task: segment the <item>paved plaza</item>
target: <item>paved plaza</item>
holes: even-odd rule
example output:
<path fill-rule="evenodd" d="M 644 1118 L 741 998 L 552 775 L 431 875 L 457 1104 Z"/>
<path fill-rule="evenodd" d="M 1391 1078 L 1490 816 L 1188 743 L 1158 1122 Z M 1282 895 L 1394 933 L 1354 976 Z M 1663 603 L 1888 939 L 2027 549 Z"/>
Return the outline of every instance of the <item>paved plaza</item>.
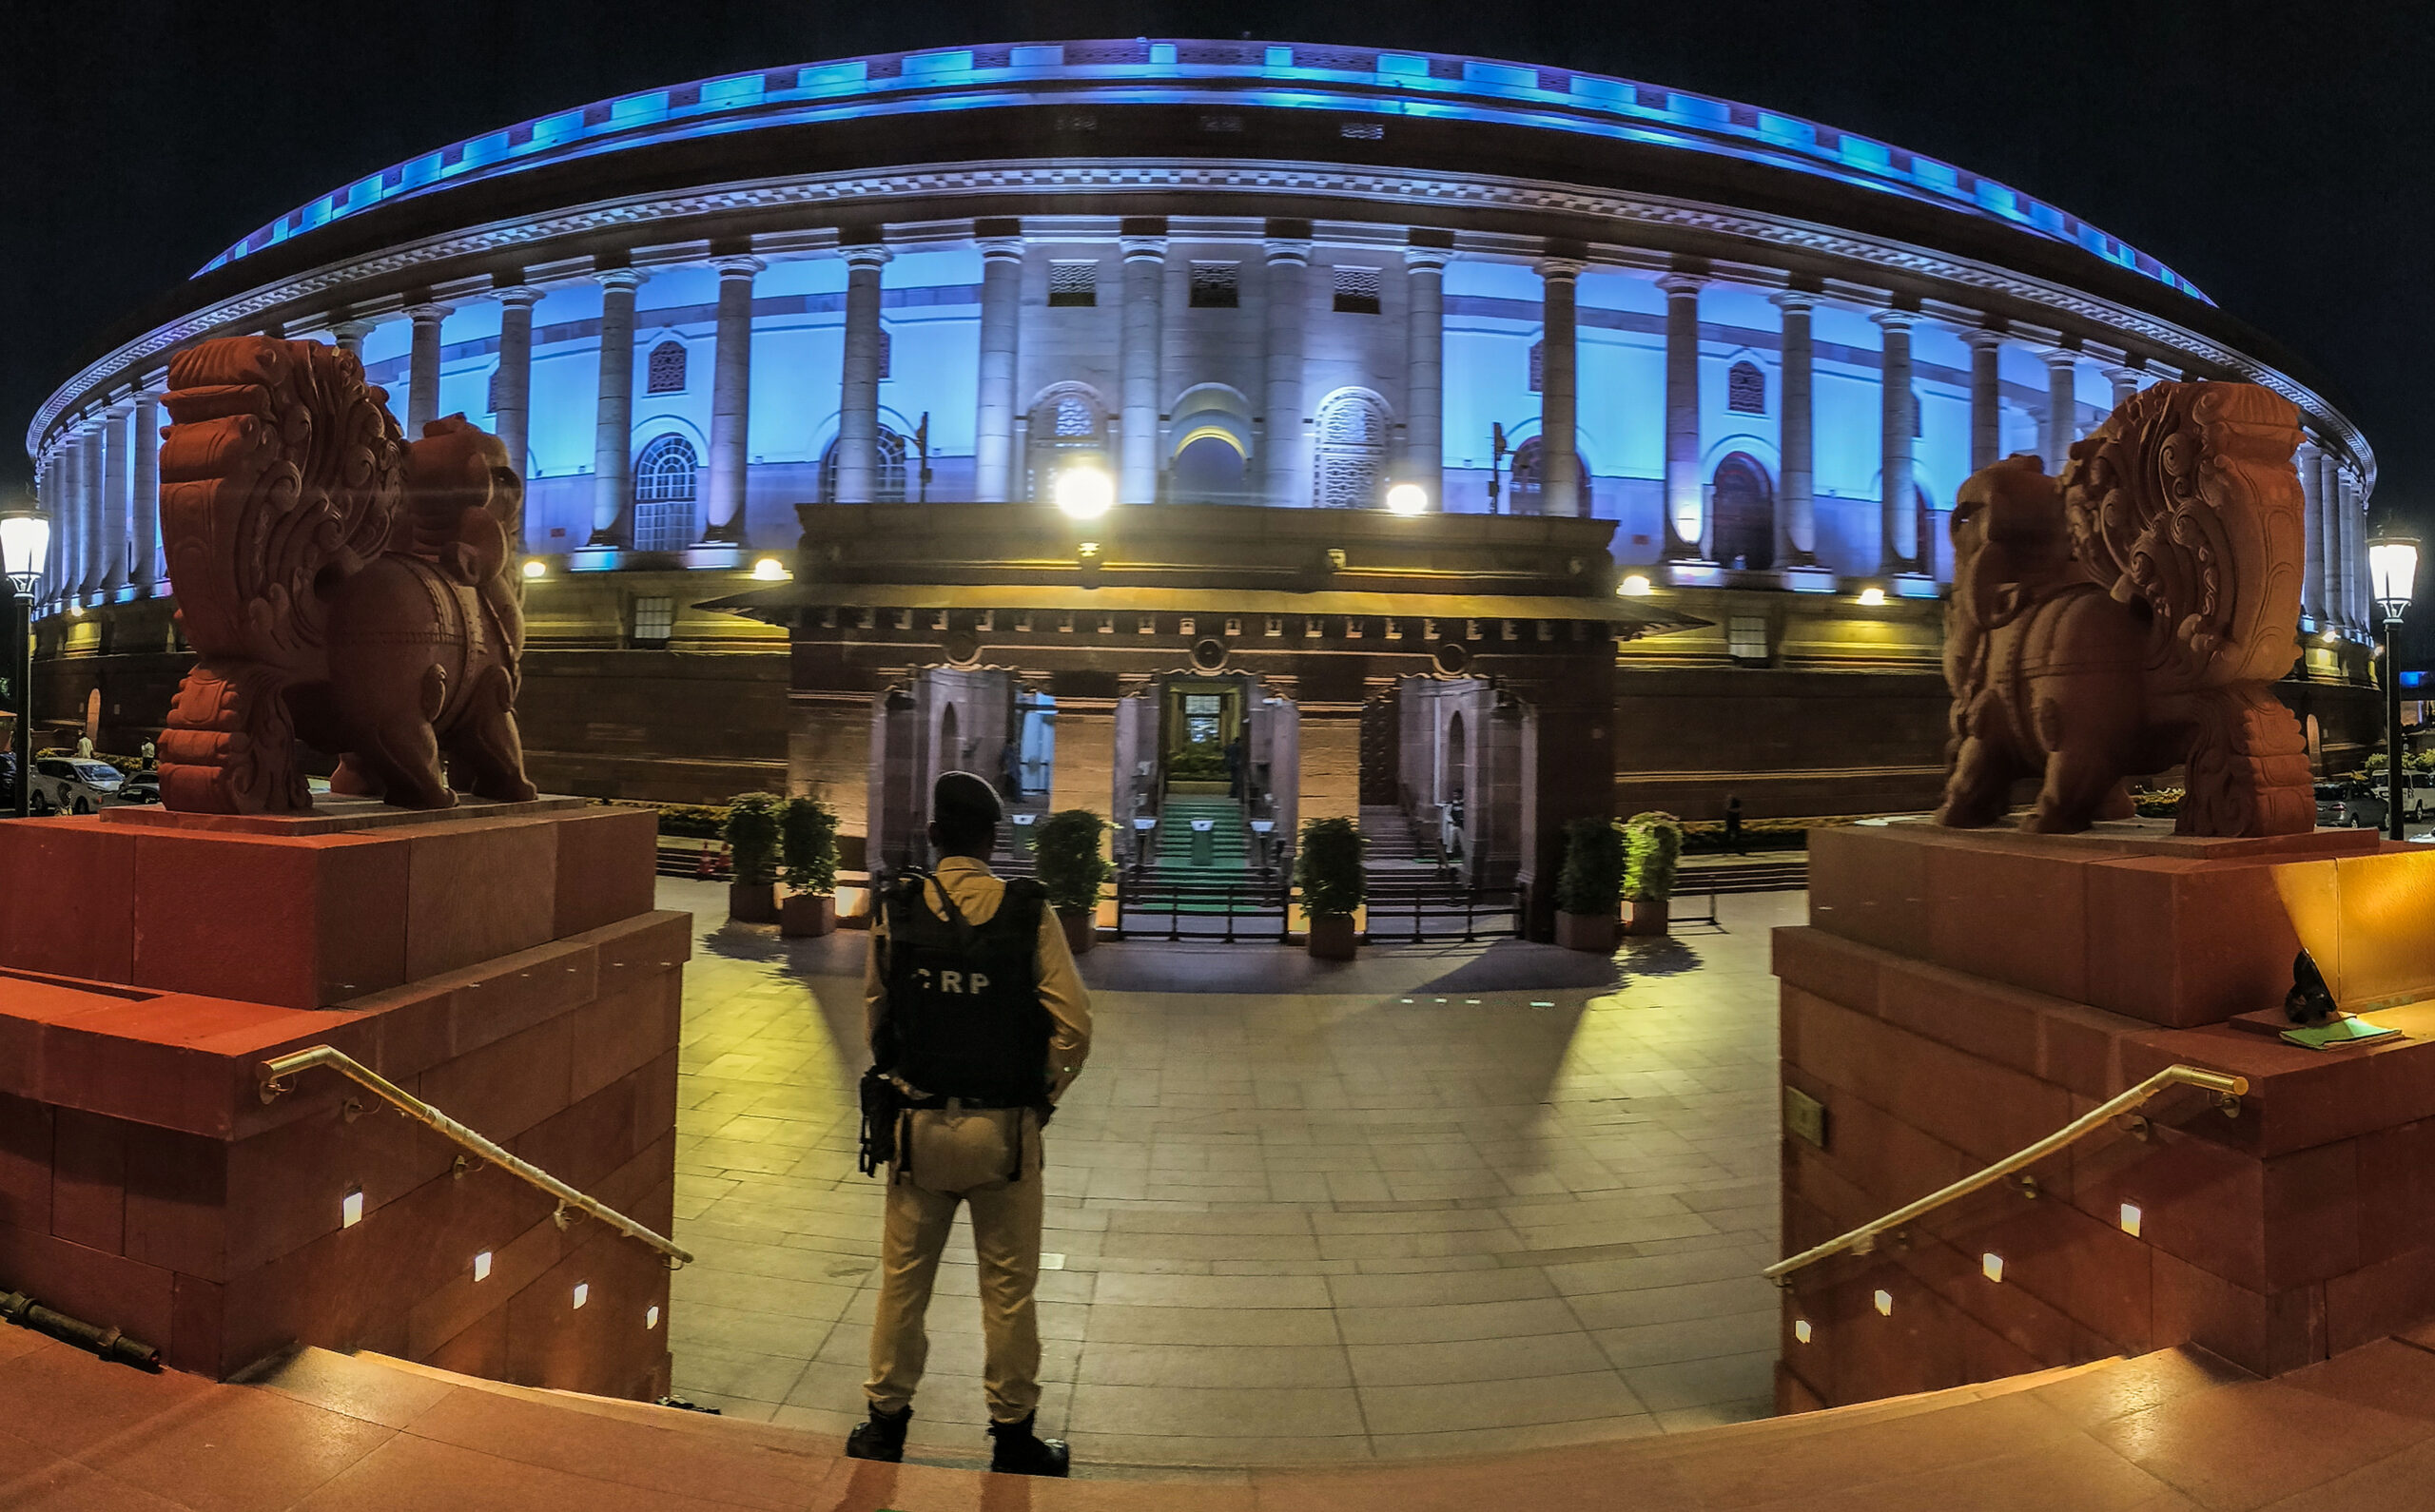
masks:
<path fill-rule="evenodd" d="M 1675 1431 L 1766 1414 L 1777 1329 L 1775 1292 L 1756 1272 L 1777 1255 L 1777 1024 L 1767 930 L 1802 919 L 1804 894 L 1724 898 L 1722 923 L 1631 945 L 1614 961 L 1518 943 L 1371 948 L 1346 967 L 1270 945 L 1109 944 L 1082 960 L 1099 1021 L 1092 1060 L 1049 1129 L 1042 1430 L 1071 1438 L 1080 1463 L 1216 1466 L 1442 1454 Z M 676 1276 L 672 1325 L 677 1391 L 732 1415 L 840 1432 L 860 1417 L 882 1188 L 854 1171 L 863 935 L 784 942 L 769 930 L 724 925 L 724 888 L 664 880 L 662 906 L 693 910 L 701 926 L 688 981 L 679 1117 L 677 1237 L 700 1257 Z M 912 1443 L 968 1459 L 983 1445 L 976 1271 L 963 1232 L 943 1266 Z"/>

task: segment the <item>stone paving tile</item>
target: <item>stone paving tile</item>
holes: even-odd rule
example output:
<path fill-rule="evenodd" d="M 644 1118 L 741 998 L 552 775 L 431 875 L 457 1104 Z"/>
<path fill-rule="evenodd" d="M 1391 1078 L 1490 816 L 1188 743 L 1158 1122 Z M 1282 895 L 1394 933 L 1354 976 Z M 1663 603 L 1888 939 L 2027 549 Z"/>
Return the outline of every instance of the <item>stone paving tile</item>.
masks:
<path fill-rule="evenodd" d="M 1531 989 L 1528 979 L 1588 980 L 1582 959 L 1521 945 L 1369 948 L 1349 973 L 1310 974 L 1295 952 L 1115 944 L 1084 960 L 1101 1018 L 1093 1061 L 1049 1131 L 1045 1249 L 1063 1264 L 1042 1274 L 1043 1427 L 1081 1435 L 1092 1460 L 1218 1466 L 1454 1454 L 1672 1431 L 1765 1412 L 1777 1296 L 1755 1271 L 1776 1253 L 1776 1014 L 1766 928 L 1802 918 L 1801 895 L 1725 899 L 1726 928 L 1628 948 L 1615 988 Z M 883 1190 L 853 1171 L 861 937 L 782 943 L 766 931 L 724 927 L 720 888 L 668 881 L 662 906 L 694 908 L 703 927 L 689 976 L 680 1093 L 678 1236 L 702 1257 L 677 1275 L 670 1321 L 677 1389 L 738 1416 L 842 1432 L 859 1415 Z M 971 1245 L 961 1227 L 940 1271 L 915 1441 L 976 1456 L 981 1353 Z M 1242 992 L 1112 991 L 1184 979 L 1244 986 Z M 1454 971 L 1503 987 L 1429 990 Z"/>

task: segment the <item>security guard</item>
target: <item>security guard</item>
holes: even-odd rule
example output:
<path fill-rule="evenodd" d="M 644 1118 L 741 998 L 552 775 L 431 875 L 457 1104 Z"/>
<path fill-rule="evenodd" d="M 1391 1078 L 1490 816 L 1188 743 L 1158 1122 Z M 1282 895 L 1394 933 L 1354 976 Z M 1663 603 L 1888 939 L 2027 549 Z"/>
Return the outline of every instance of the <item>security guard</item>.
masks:
<path fill-rule="evenodd" d="M 988 866 L 1002 812 L 996 791 L 980 776 L 949 771 L 935 783 L 928 837 L 940 857 L 934 876 L 910 874 L 886 889 L 875 911 L 866 983 L 867 1021 L 875 1075 L 897 1106 L 879 1115 L 891 1125 L 880 1290 L 871 1344 L 867 1420 L 850 1432 L 846 1452 L 853 1458 L 900 1462 L 928 1347 L 924 1316 L 959 1203 L 970 1206 L 985 1353 L 984 1383 L 993 1442 L 992 1470 L 1060 1477 L 1068 1473 L 1068 1446 L 1035 1434 L 1041 1353 L 1033 1296 L 1040 1262 L 1043 1213 L 1041 1129 L 1086 1057 L 1091 1029 L 1089 1005 L 1062 928 L 1037 882 L 998 880 Z"/>

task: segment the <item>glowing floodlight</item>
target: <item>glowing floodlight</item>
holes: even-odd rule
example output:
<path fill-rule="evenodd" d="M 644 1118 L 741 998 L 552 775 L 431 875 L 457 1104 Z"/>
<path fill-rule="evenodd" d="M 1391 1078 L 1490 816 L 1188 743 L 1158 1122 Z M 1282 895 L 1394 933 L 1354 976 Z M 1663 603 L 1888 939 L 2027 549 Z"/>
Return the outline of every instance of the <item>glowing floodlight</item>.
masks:
<path fill-rule="evenodd" d="M 1880 607 L 1887 603 L 1887 595 L 1881 587 L 1871 586 L 1862 590 L 1857 596 L 1858 603 L 1864 607 Z"/>
<path fill-rule="evenodd" d="M 1619 596 L 1635 597 L 1645 597 L 1652 594 L 1653 587 L 1650 578 L 1643 573 L 1631 573 L 1623 578 L 1616 591 Z"/>
<path fill-rule="evenodd" d="M 359 1190 L 346 1193 L 341 1199 L 341 1228 L 350 1228 L 360 1222 L 364 1209 L 364 1194 Z"/>
<path fill-rule="evenodd" d="M 755 562 L 751 574 L 754 581 L 776 582 L 789 580 L 790 574 L 782 561 L 774 556 L 764 556 Z"/>
<path fill-rule="evenodd" d="M 1394 484 L 1387 490 L 1385 497 L 1386 508 L 1392 513 L 1400 515 L 1415 515 L 1425 513 L 1429 506 L 1429 496 L 1426 489 L 1416 482 L 1406 481 Z"/>
<path fill-rule="evenodd" d="M 473 1277 L 476 1282 L 486 1280 L 492 1272 L 493 1263 L 493 1251 L 486 1250 L 477 1253 L 473 1260 Z"/>
<path fill-rule="evenodd" d="M 525 559 L 521 566 L 521 573 L 527 580 L 539 580 L 548 574 L 548 565 L 542 557 L 533 556 Z"/>
<path fill-rule="evenodd" d="M 2420 552 L 2419 540 L 2405 533 L 2388 528 L 2370 537 L 2367 552 L 2373 600 L 2387 624 L 2402 619 L 2412 599 Z"/>
<path fill-rule="evenodd" d="M 1056 473 L 1053 485 L 1053 497 L 1058 508 L 1070 518 L 1081 520 L 1096 519 L 1105 514 L 1115 502 L 1114 480 L 1104 469 L 1089 464 L 1076 464 Z"/>

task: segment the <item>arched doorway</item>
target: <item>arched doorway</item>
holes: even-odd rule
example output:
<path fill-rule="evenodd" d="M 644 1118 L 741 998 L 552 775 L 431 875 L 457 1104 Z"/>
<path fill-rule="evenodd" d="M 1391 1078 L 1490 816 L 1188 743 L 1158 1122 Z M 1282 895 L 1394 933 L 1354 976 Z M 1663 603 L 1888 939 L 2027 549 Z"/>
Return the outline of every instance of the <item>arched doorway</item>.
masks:
<path fill-rule="evenodd" d="M 1247 457 L 1232 437 L 1210 430 L 1187 439 L 1175 456 L 1169 475 L 1169 499 L 1178 502 L 1204 502 L 1232 499 L 1243 491 Z"/>
<path fill-rule="evenodd" d="M 1440 768 L 1440 785 L 1439 801 L 1450 804 L 1459 804 L 1463 795 L 1467 764 L 1465 723 L 1463 713 L 1458 709 L 1451 715 L 1447 728 L 1445 759 Z"/>
<path fill-rule="evenodd" d="M 1773 487 L 1763 466 L 1746 453 L 1738 452 L 1729 455 L 1718 465 L 1712 480 L 1712 559 L 1726 567 L 1751 571 L 1768 571 L 1774 566 L 1775 523 Z"/>

